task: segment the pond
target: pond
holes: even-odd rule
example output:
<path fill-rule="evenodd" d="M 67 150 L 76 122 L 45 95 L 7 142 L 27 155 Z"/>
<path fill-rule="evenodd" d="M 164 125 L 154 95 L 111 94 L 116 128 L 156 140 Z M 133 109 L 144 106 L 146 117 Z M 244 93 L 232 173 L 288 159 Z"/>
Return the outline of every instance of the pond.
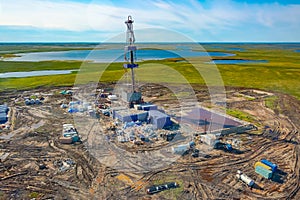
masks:
<path fill-rule="evenodd" d="M 19 72 L 14 72 L 0 73 L 0 78 L 15 78 L 26 77 L 41 76 L 52 75 L 65 74 L 69 74 L 77 70 L 43 70 L 41 71 L 37 71 Z"/>
<path fill-rule="evenodd" d="M 124 62 L 124 51 L 120 49 L 106 49 L 102 50 L 96 49 L 98 50 L 73 50 L 67 51 L 45 52 L 39 52 L 29 53 L 15 54 L 19 57 L 6 58 L 3 60 L 8 61 L 29 61 L 33 62 L 40 61 L 45 61 L 60 60 L 58 61 L 67 60 L 73 60 L 80 61 L 85 60 L 102 63 L 105 62 Z M 187 49 L 176 50 L 168 51 L 170 50 L 152 49 L 140 49 L 142 50 L 137 50 L 136 54 L 138 61 L 145 60 L 159 60 L 169 58 L 176 58 L 180 57 L 184 58 L 191 57 L 217 56 L 234 56 L 235 54 L 226 53 L 220 52 L 208 52 L 194 51 Z"/>

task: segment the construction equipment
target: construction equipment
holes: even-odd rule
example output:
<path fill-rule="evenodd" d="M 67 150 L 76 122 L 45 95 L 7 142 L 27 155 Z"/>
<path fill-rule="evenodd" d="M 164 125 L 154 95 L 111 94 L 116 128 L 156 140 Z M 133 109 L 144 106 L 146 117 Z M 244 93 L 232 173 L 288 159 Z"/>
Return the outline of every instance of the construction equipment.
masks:
<path fill-rule="evenodd" d="M 223 142 L 217 142 L 214 146 L 215 149 L 219 149 L 227 151 L 232 151 L 233 149 L 231 144 L 221 143 Z"/>
<path fill-rule="evenodd" d="M 59 139 L 59 141 L 63 144 L 69 144 L 74 143 L 80 141 L 80 138 L 76 129 L 73 125 L 74 124 L 64 124 L 63 127 L 62 135 Z"/>

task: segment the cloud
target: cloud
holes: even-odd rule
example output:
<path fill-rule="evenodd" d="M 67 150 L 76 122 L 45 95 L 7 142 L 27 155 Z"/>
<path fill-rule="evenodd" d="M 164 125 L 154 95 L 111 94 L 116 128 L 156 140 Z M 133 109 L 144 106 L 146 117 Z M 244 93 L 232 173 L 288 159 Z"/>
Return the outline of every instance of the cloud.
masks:
<path fill-rule="evenodd" d="M 94 31 L 113 33 L 117 33 L 124 32 L 125 28 L 124 22 L 128 14 L 132 15 L 136 22 L 134 25 L 135 29 L 152 28 L 163 28 L 175 30 L 192 36 L 199 37 L 203 34 L 208 32 L 213 35 L 220 35 L 223 31 L 242 29 L 247 30 L 247 27 L 272 28 L 275 32 L 279 26 L 281 30 L 285 28 L 288 33 L 290 30 L 299 31 L 300 19 L 300 4 L 283 5 L 278 3 L 260 4 L 250 4 L 227 0 L 222 1 L 216 0 L 205 1 L 189 0 L 176 2 L 174 1 L 149 0 L 145 1 L 137 1 L 132 4 L 122 4 L 112 1 L 92 1 L 88 2 L 56 0 L 27 0 L 15 2 L 8 0 L 2 0 L 0 3 L 0 26 L 26 26 L 40 29 L 73 31 L 77 32 Z"/>

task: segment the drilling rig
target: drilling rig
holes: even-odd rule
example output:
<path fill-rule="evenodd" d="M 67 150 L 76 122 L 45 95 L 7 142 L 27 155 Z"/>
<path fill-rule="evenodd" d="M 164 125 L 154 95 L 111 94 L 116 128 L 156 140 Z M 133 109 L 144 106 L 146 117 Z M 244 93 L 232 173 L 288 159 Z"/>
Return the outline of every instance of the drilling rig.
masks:
<path fill-rule="evenodd" d="M 130 15 L 129 15 L 125 23 L 127 27 L 126 38 L 126 43 L 124 57 L 125 62 L 123 66 L 126 69 L 130 69 L 131 75 L 131 88 L 126 91 L 124 91 L 122 95 L 124 101 L 125 100 L 128 104 L 130 108 L 132 108 L 134 104 L 139 104 L 141 101 L 142 96 L 141 93 L 136 91 L 136 87 L 134 69 L 138 68 L 138 64 L 134 63 L 136 62 L 136 52 L 137 48 L 134 44 L 135 42 L 135 38 L 133 28 L 133 23 L 134 21 Z"/>

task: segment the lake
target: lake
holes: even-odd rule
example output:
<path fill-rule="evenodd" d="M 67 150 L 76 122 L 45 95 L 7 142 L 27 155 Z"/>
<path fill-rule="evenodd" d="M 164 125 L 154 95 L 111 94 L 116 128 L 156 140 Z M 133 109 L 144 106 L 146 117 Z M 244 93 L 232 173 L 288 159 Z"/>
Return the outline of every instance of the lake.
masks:
<path fill-rule="evenodd" d="M 214 64 L 242 64 L 246 63 L 244 64 L 249 63 L 266 63 L 269 61 L 263 60 L 245 60 L 229 59 L 223 59 L 225 60 L 219 59 L 221 60 L 213 60 L 210 62 L 207 63 Z"/>
<path fill-rule="evenodd" d="M 69 74 L 73 72 L 71 71 L 77 71 L 75 70 L 44 70 L 40 71 L 36 71 L 20 72 L 14 72 L 0 73 L 0 78 L 15 78 L 26 77 L 39 76 L 52 75 L 65 74 Z"/>
<path fill-rule="evenodd" d="M 4 61 L 30 61 L 32 62 L 43 61 L 60 60 L 58 61 L 67 60 L 77 60 L 75 61 L 87 60 L 100 63 L 107 62 L 124 62 L 124 50 L 118 49 L 105 49 L 103 50 L 73 50 L 67 51 L 45 52 L 39 52 L 29 53 L 15 54 L 20 57 L 5 58 Z M 220 52 L 209 52 L 193 51 L 188 49 L 172 50 L 172 51 L 157 49 L 140 49 L 142 50 L 137 50 L 136 55 L 138 61 L 147 60 L 159 60 L 169 58 L 176 58 L 181 57 L 185 58 L 190 57 L 218 56 L 224 56 L 222 57 L 230 56 L 234 56 L 235 54 L 226 53 Z"/>

